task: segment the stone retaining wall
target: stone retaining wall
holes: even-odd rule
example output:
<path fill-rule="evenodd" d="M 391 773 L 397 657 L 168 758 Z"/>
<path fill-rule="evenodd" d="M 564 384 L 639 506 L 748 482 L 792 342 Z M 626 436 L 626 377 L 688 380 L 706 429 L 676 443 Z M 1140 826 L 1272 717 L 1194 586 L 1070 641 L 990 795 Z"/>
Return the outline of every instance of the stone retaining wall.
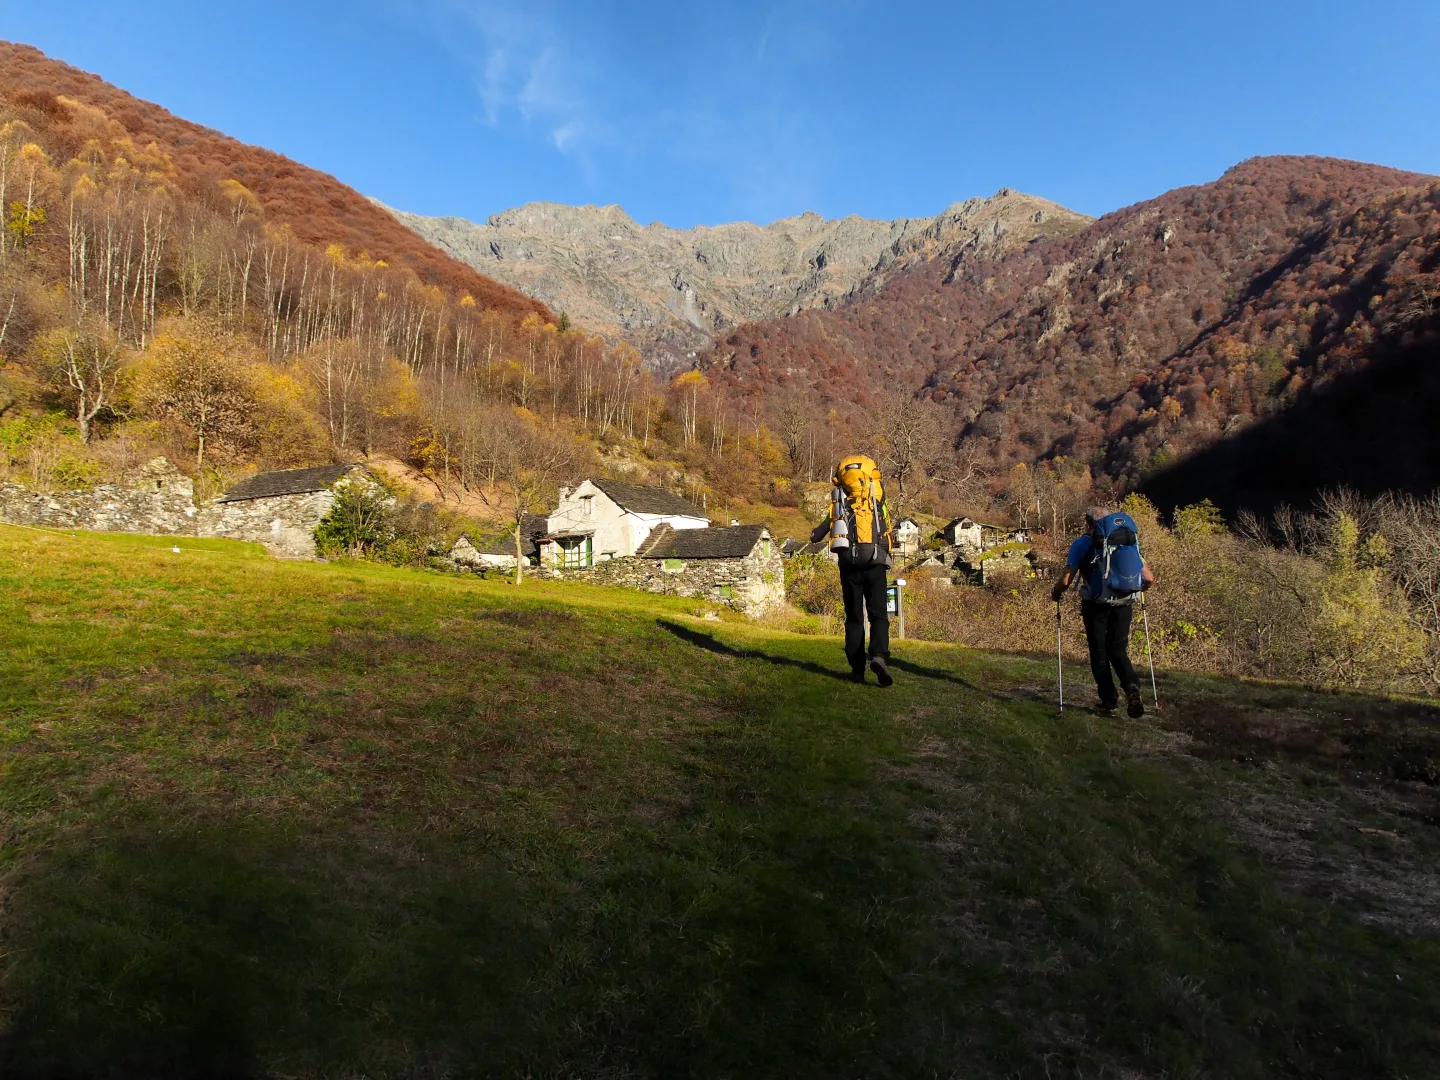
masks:
<path fill-rule="evenodd" d="M 69 529 L 169 535 L 197 535 L 198 510 L 193 501 L 193 482 L 160 459 L 143 468 L 133 485 L 102 484 L 91 490 L 47 494 L 33 491 L 13 483 L 0 483 L 0 521 L 13 524 Z"/>
<path fill-rule="evenodd" d="M 312 559 L 316 554 L 314 530 L 336 500 L 334 490 L 195 506 L 192 482 L 162 458 L 145 465 L 131 485 L 104 484 L 90 490 L 45 494 L 31 491 L 18 484 L 0 482 L 0 522 L 41 527 L 231 539 L 260 542 L 275 556 Z"/>
<path fill-rule="evenodd" d="M 555 580 L 568 580 L 630 588 L 665 595 L 699 598 L 725 604 L 753 617 L 784 603 L 784 572 L 780 556 L 776 552 L 767 558 L 757 555 L 744 558 L 724 559 L 659 560 L 625 557 L 603 561 L 586 570 L 565 570 L 543 567 L 526 570 L 530 574 Z"/>

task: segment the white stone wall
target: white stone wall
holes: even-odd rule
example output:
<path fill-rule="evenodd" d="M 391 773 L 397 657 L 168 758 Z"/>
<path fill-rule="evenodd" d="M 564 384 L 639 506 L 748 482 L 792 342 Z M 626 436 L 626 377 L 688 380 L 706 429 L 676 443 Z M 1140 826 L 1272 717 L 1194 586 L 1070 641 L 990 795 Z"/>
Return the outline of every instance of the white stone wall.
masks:
<path fill-rule="evenodd" d="M 896 546 L 896 553 L 903 555 L 913 555 L 918 553 L 920 545 L 920 529 L 914 522 L 907 519 L 896 526 L 894 534 Z"/>

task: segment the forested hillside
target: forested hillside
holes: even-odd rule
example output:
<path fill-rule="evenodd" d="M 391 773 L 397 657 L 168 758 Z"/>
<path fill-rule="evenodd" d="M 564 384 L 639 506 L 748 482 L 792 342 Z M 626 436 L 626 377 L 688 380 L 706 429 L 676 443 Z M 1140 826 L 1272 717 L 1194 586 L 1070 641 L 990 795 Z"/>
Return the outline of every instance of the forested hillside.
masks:
<path fill-rule="evenodd" d="M 578 329 L 561 330 L 545 307 L 448 258 L 334 179 L 188 123 L 24 46 L 2 45 L 0 51 L 0 412 L 0 477 L 41 489 L 82 487 L 125 476 L 147 457 L 163 452 L 212 491 L 248 471 L 384 454 L 405 459 L 431 474 L 444 495 L 482 481 L 513 494 L 500 459 L 517 469 L 548 456 L 577 467 L 588 459 L 587 435 L 660 429 L 658 390 L 631 350 L 611 350 Z"/>
<path fill-rule="evenodd" d="M 28 108 L 56 152 L 66 157 L 76 156 L 93 141 L 104 144 L 117 138 L 163 159 L 164 177 L 188 198 L 211 198 L 216 185 L 229 181 L 245 186 L 271 226 L 286 226 L 298 241 L 323 248 L 336 243 L 352 254 L 365 253 L 372 259 L 411 269 L 421 282 L 471 294 L 479 305 L 549 315 L 543 305 L 480 274 L 423 241 L 367 199 L 329 175 L 178 117 L 157 105 L 136 98 L 97 77 L 46 56 L 34 47 L 0 41 L 0 91 L 14 107 Z"/>
<path fill-rule="evenodd" d="M 1213 183 L 1182 189 L 1107 216 L 1071 238 L 1041 241 L 1000 259 L 929 263 L 899 276 L 880 291 L 836 312 L 813 312 L 745 327 L 719 341 L 709 364 L 735 385 L 753 392 L 784 386 L 817 402 L 862 401 L 877 386 L 922 389 L 943 408 L 957 443 L 1002 486 L 1014 465 L 1085 466 L 1100 480 L 1129 486 L 1268 417 L 1313 405 L 1326 388 L 1400 351 L 1432 351 L 1440 320 L 1440 188 L 1434 178 L 1368 165 L 1317 158 L 1277 157 L 1244 162 Z M 1359 444 L 1342 409 L 1325 412 L 1336 424 L 1323 438 L 1355 462 L 1377 449 Z M 1379 448 L 1406 460 L 1431 457 L 1423 444 Z M 1311 489 L 1349 479 L 1332 471 L 1312 477 Z M 1184 486 L 1187 497 L 1207 495 L 1198 483 Z M 1439 471 L 1410 486 L 1440 483 Z"/>
<path fill-rule="evenodd" d="M 764 517 L 763 500 L 794 507 L 794 480 L 818 476 L 835 447 L 811 439 L 804 457 L 773 434 L 768 403 L 734 396 L 695 370 L 664 379 L 624 342 L 614 346 L 438 252 L 338 181 L 177 118 L 24 46 L 2 45 L 0 59 L 0 476 L 38 490 L 74 489 L 126 478 L 153 455 L 164 454 L 196 478 L 203 496 L 255 470 L 375 456 L 403 460 L 424 475 L 426 496 L 500 521 L 546 505 L 557 484 L 585 474 L 619 474 L 682 491 L 697 503 Z"/>

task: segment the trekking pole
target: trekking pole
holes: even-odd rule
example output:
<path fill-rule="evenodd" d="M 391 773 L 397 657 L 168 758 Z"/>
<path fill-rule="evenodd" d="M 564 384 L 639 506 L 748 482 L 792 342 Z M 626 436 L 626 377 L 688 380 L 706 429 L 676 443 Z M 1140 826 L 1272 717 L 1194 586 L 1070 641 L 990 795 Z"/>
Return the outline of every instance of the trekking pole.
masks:
<path fill-rule="evenodd" d="M 1059 690 L 1059 711 L 1062 715 L 1064 710 L 1063 685 L 1063 659 L 1061 630 L 1062 626 L 1062 608 L 1061 601 L 1056 600 L 1057 616 L 1057 670 Z"/>
<path fill-rule="evenodd" d="M 1142 615 L 1147 649 L 1147 654 L 1152 684 L 1152 698 L 1156 709 L 1158 712 L 1158 692 L 1156 688 L 1156 683 L 1150 635 L 1148 627 L 1148 610 L 1143 592 L 1141 596 Z"/>

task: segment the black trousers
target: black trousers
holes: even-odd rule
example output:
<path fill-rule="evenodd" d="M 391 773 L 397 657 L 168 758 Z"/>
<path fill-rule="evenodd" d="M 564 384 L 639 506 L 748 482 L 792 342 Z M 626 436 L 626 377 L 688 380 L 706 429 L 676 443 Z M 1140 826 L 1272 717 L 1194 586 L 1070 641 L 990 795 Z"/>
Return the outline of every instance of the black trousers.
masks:
<path fill-rule="evenodd" d="M 884 562 L 859 569 L 842 567 L 840 572 L 845 614 L 845 652 L 853 671 L 863 670 L 868 658 L 889 657 L 889 630 L 886 604 L 887 572 Z M 869 648 L 867 657 L 865 628 L 867 612 L 870 632 Z"/>
<path fill-rule="evenodd" d="M 1081 607 L 1082 617 L 1088 644 L 1091 668 L 1102 704 L 1112 708 L 1118 704 L 1119 696 L 1111 674 L 1111 667 L 1119 677 L 1121 689 L 1138 686 L 1139 681 L 1128 655 L 1128 649 L 1133 613 L 1131 605 L 1110 605 L 1084 600 Z"/>

